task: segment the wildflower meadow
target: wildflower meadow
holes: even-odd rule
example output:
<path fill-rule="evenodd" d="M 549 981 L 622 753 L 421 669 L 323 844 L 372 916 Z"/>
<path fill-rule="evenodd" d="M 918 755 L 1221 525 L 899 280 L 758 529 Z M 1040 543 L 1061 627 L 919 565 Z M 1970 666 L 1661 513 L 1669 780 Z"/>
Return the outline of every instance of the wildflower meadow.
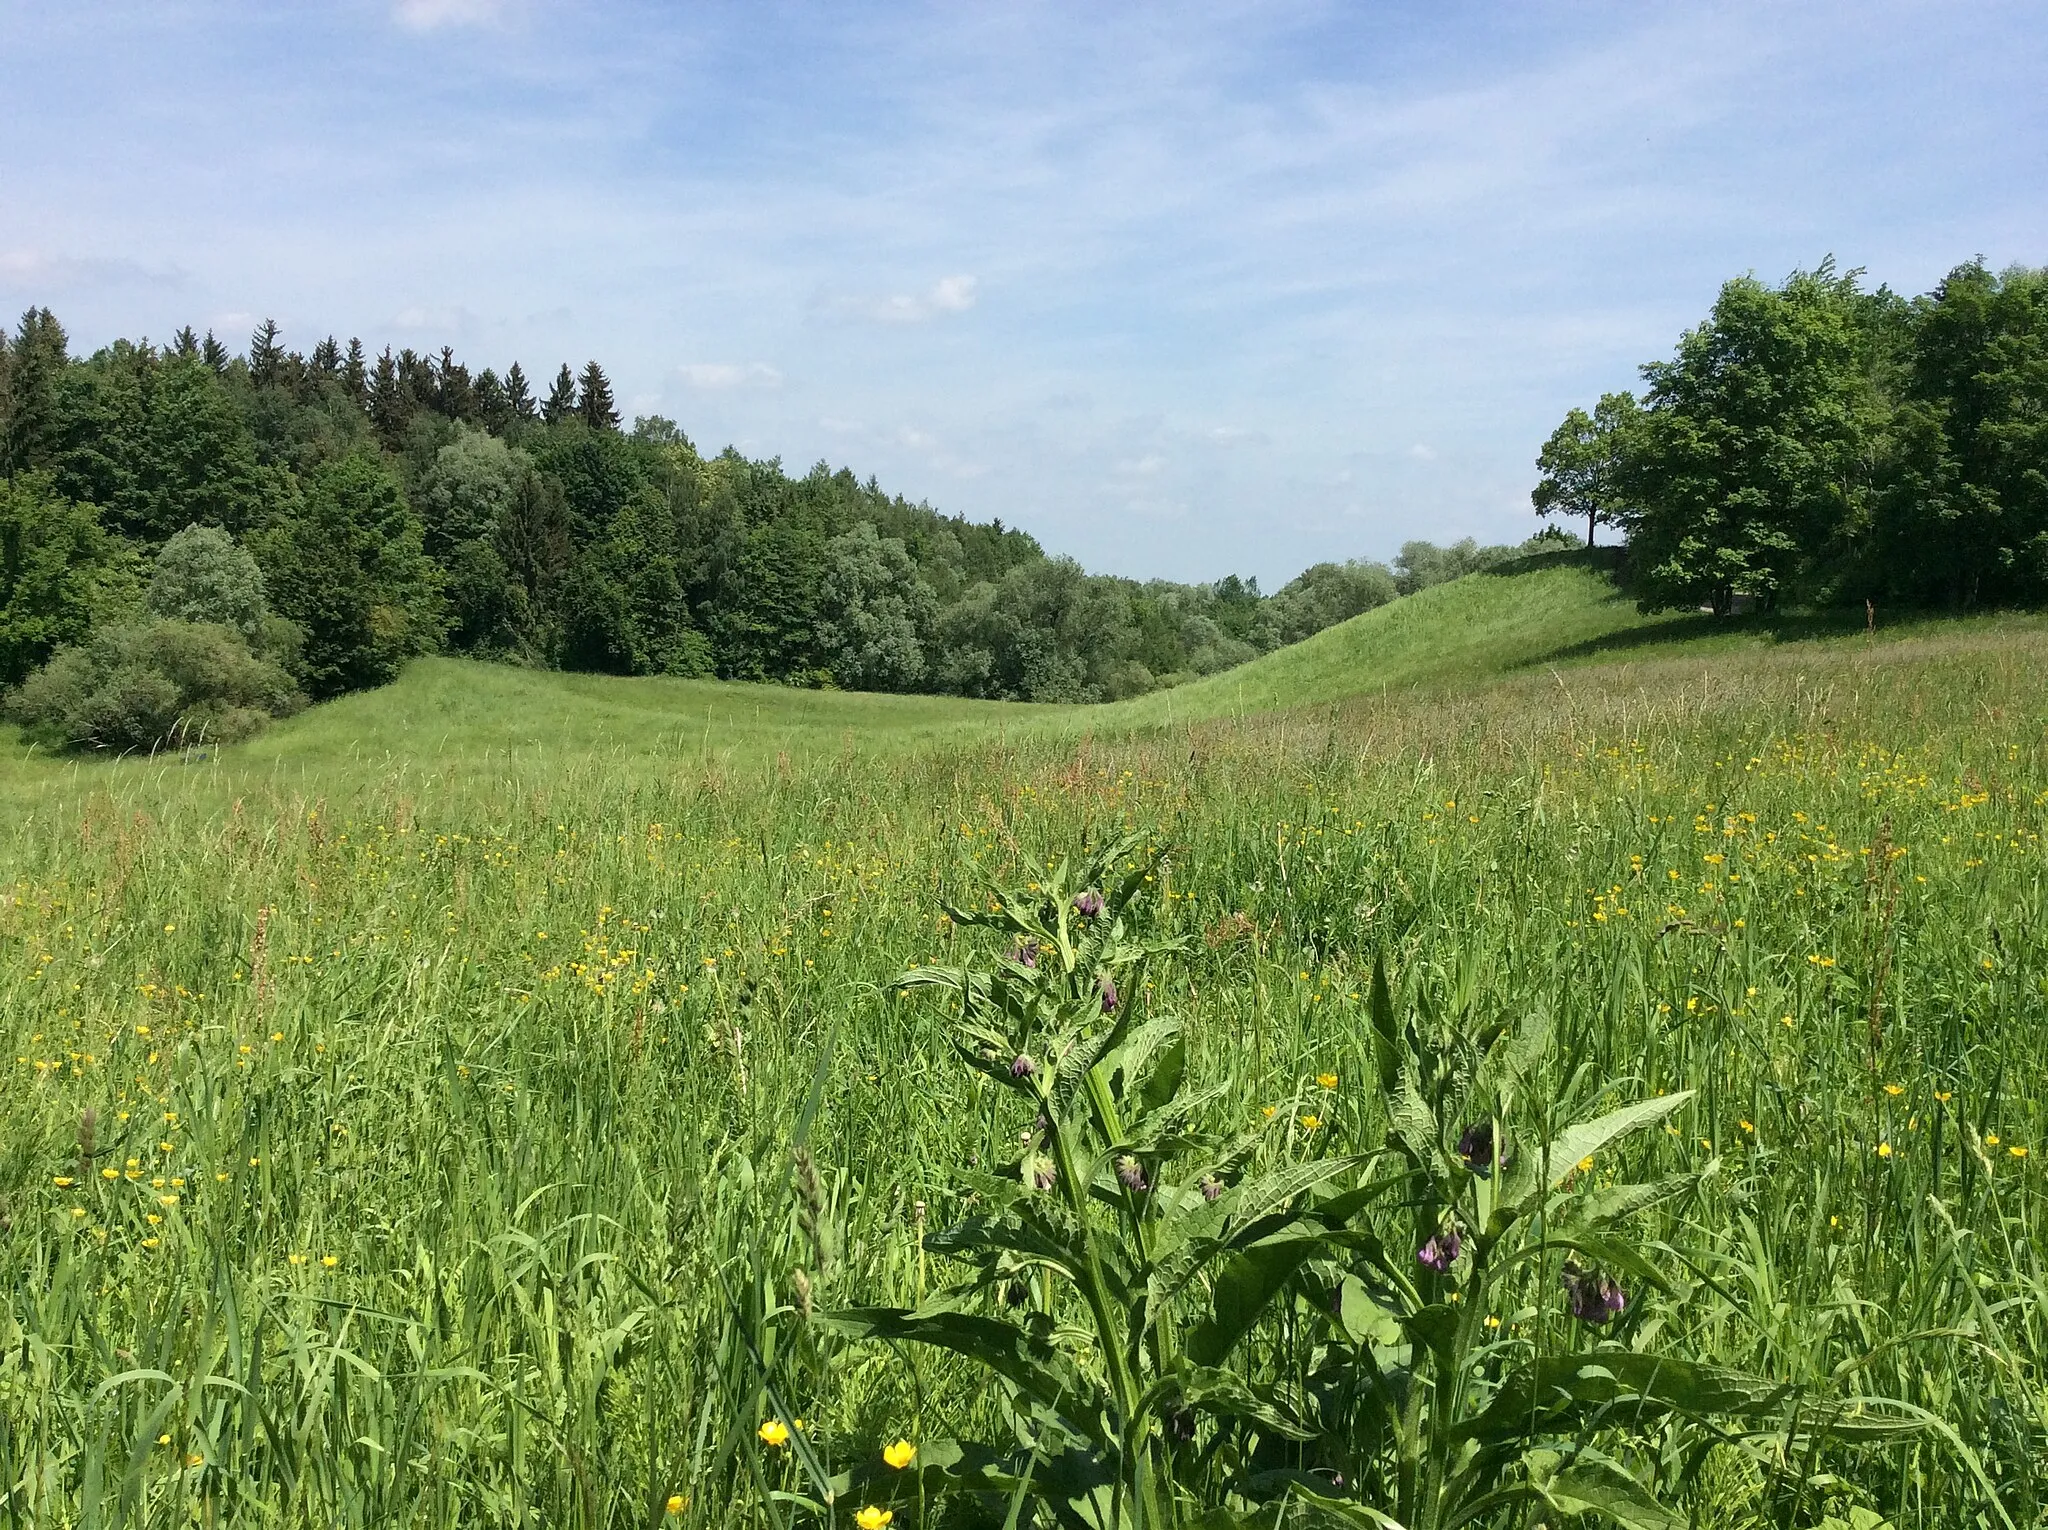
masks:
<path fill-rule="evenodd" d="M 1614 649 L 1559 666 L 1274 711 L 1121 722 L 1115 709 L 1007 713 L 899 733 L 879 700 L 794 741 L 721 730 L 679 704 L 670 730 L 580 735 L 571 692 L 536 678 L 522 748 L 168 760 L 8 765 L 0 911 L 0 1519 L 11 1525 L 1053 1526 L 2038 1527 L 2048 1513 L 2045 824 L 2048 802 L 2048 637 L 2020 622 L 1866 639 Z"/>

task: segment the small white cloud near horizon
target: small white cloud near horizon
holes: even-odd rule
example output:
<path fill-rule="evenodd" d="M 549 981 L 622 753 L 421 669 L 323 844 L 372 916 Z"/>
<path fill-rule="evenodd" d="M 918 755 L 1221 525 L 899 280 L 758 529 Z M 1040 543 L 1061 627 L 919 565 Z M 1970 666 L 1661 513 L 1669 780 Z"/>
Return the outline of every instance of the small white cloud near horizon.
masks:
<path fill-rule="evenodd" d="M 400 26 L 410 31 L 425 32 L 449 26 L 490 25 L 503 18 L 507 0 L 396 0 L 392 14 Z"/>
<path fill-rule="evenodd" d="M 822 298 L 817 306 L 833 316 L 890 324 L 916 324 L 945 315 L 963 313 L 973 308 L 978 300 L 978 279 L 969 273 L 943 276 L 922 293 L 873 296 L 832 295 Z"/>
<path fill-rule="evenodd" d="M 1434 461 L 1437 456 L 1436 451 L 1428 445 L 1418 442 L 1409 448 L 1408 455 L 1416 460 L 1426 462 Z"/>
<path fill-rule="evenodd" d="M 742 364 L 700 362 L 680 365 L 675 373 L 688 387 L 701 391 L 724 391 L 745 388 L 777 388 L 783 383 L 783 375 L 777 368 L 758 362 Z"/>

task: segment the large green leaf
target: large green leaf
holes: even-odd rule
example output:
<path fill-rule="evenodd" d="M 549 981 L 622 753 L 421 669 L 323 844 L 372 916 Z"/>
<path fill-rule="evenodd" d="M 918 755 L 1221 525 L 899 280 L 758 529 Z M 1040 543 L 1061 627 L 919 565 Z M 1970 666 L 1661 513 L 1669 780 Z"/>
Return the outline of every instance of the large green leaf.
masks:
<path fill-rule="evenodd" d="M 1035 1400 L 1062 1413 L 1089 1412 L 1100 1400 L 1100 1387 L 1084 1377 L 1042 1338 L 1001 1319 L 948 1309 L 854 1308 L 819 1315 L 815 1321 L 826 1330 L 849 1338 L 921 1343 L 958 1353 L 983 1365 Z"/>
<path fill-rule="evenodd" d="M 1521 1180 L 1537 1172 L 1535 1158 L 1547 1150 L 1548 1171 L 1543 1189 L 1556 1189 L 1578 1169 L 1579 1164 L 1624 1137 L 1660 1121 L 1691 1101 L 1696 1091 L 1686 1091 L 1641 1101 L 1567 1128 L 1544 1150 L 1530 1148 L 1530 1161 L 1522 1166 Z M 1517 1198 L 1523 1205 L 1539 1191 L 1533 1186 Z"/>
<path fill-rule="evenodd" d="M 1544 1502 L 1563 1515 L 1594 1515 L 1626 1530 L 1685 1530 L 1686 1519 L 1661 1504 L 1648 1489 L 1617 1463 L 1588 1452 L 1537 1485 Z"/>
<path fill-rule="evenodd" d="M 1220 1270 L 1215 1283 L 1211 1314 L 1187 1334 L 1186 1352 L 1198 1365 L 1217 1366 L 1256 1324 L 1274 1297 L 1299 1268 L 1323 1246 L 1323 1232 L 1295 1222 L 1275 1235 L 1238 1250 Z"/>

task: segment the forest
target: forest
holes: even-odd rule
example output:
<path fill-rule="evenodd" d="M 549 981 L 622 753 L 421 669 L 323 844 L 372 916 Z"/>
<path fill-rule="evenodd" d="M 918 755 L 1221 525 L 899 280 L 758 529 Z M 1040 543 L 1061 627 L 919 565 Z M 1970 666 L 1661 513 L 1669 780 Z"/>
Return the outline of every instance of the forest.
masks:
<path fill-rule="evenodd" d="M 1908 300 L 1885 287 L 1863 291 L 1860 271 L 1838 272 L 1831 260 L 1770 287 L 1750 275 L 1725 283 L 1707 320 L 1683 335 L 1672 358 L 1643 366 L 1644 393 L 1606 393 L 1592 412 L 1574 408 L 1544 446 L 1534 501 L 1539 512 L 1611 528 L 1626 537 L 1628 578 L 1645 609 L 1882 603 L 1935 609 L 2035 605 L 2048 598 L 2048 269 L 1989 270 L 1981 258 L 1954 268 L 1933 292 Z"/>
<path fill-rule="evenodd" d="M 1018 529 L 946 515 L 821 463 L 800 477 L 731 450 L 704 455 L 673 420 L 647 416 L 624 428 L 603 366 L 562 367 L 540 392 L 519 364 L 473 372 L 447 348 L 434 357 L 324 338 L 302 354 L 265 321 L 239 356 L 187 326 L 166 345 L 123 340 L 80 358 L 51 310 L 31 308 L 0 345 L 0 671 L 13 717 L 53 746 L 147 748 L 175 735 L 235 738 L 297 704 L 383 683 L 410 657 L 440 651 L 542 667 L 1058 702 L 1112 701 L 1228 667 L 1413 590 L 1504 559 L 1517 549 L 1411 542 L 1394 562 L 1319 563 L 1270 597 L 1238 576 L 1199 586 L 1092 575 Z"/>

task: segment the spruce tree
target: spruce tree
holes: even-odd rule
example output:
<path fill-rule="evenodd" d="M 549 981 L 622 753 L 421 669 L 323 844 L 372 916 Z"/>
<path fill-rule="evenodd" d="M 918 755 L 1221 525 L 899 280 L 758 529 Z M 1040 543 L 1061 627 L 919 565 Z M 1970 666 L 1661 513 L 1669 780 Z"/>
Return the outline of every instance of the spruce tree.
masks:
<path fill-rule="evenodd" d="M 204 338 L 201 349 L 201 358 L 209 368 L 219 375 L 225 374 L 230 358 L 223 344 L 217 340 L 213 332 L 209 329 Z"/>
<path fill-rule="evenodd" d="M 565 362 L 560 368 L 547 398 L 542 405 L 541 413 L 547 423 L 553 424 L 575 413 L 577 406 L 575 378 Z"/>
<path fill-rule="evenodd" d="M 359 338 L 352 338 L 349 343 L 341 371 L 341 379 L 344 389 L 359 407 L 366 407 L 368 400 L 368 379 L 364 348 Z"/>
<path fill-rule="evenodd" d="M 197 335 L 191 326 L 187 325 L 180 328 L 173 336 L 172 347 L 174 354 L 181 359 L 196 359 L 200 353 L 200 345 Z"/>
<path fill-rule="evenodd" d="M 504 380 L 506 401 L 514 419 L 527 424 L 535 419 L 537 411 L 528 380 L 519 363 L 515 361 L 511 365 Z"/>
<path fill-rule="evenodd" d="M 4 437 L 0 437 L 0 470 L 10 475 L 43 462 L 56 446 L 59 427 L 58 389 L 68 364 L 68 336 L 49 309 L 30 308 L 23 314 L 9 350 L 8 408 Z"/>
<path fill-rule="evenodd" d="M 475 412 L 477 421 L 494 435 L 503 436 L 513 422 L 504 386 L 493 369 L 486 367 L 476 378 L 474 386 Z"/>
<path fill-rule="evenodd" d="M 248 364 L 252 382 L 260 389 L 277 385 L 284 358 L 283 349 L 279 343 L 279 327 L 273 319 L 266 319 L 252 335 L 248 355 Z"/>
<path fill-rule="evenodd" d="M 311 358 L 312 369 L 323 378 L 332 378 L 338 374 L 340 366 L 340 350 L 336 339 L 331 335 L 316 345 Z"/>
<path fill-rule="evenodd" d="M 444 346 L 435 369 L 435 402 L 439 412 L 452 419 L 472 421 L 476 415 L 473 387 L 467 367 L 455 360 L 451 347 Z"/>
<path fill-rule="evenodd" d="M 403 396 L 399 370 L 388 345 L 380 355 L 368 388 L 367 407 L 371 422 L 387 445 L 393 445 L 399 440 L 409 413 Z"/>
<path fill-rule="evenodd" d="M 580 412 L 586 424 L 593 430 L 616 431 L 620 422 L 609 382 L 599 363 L 593 359 L 587 363 L 581 377 Z"/>

